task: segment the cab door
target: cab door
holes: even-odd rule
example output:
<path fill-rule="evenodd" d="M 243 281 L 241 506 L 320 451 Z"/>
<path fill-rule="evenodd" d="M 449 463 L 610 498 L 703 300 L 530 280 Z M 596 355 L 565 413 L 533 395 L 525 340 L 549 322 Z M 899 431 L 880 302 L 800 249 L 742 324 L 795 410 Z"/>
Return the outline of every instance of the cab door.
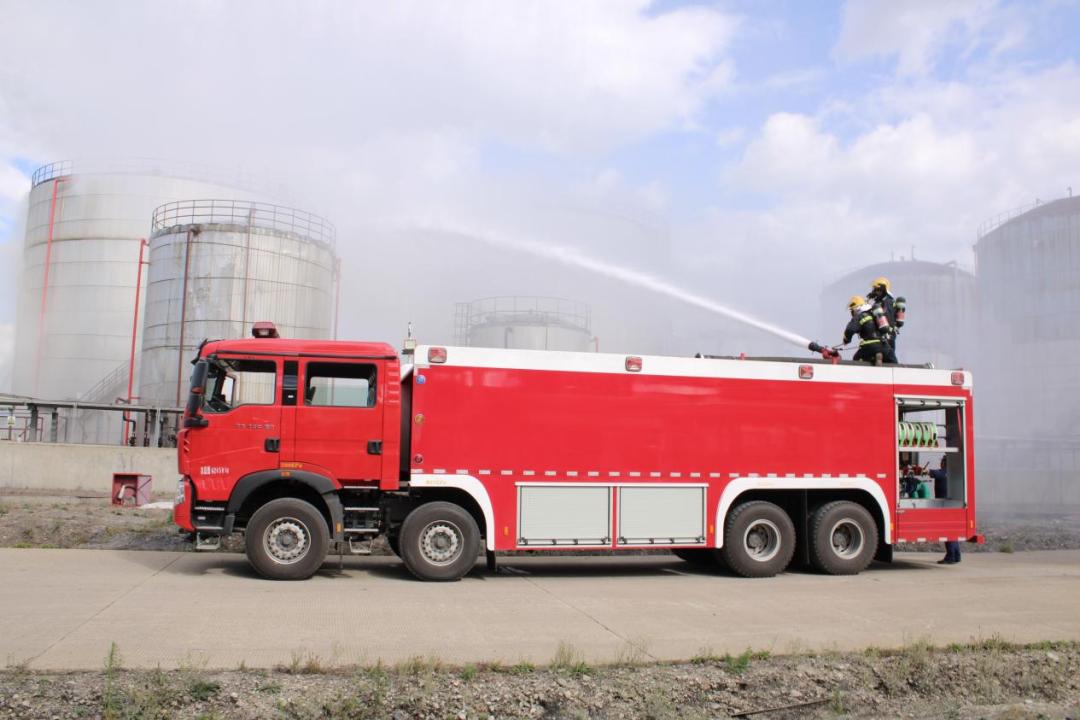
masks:
<path fill-rule="evenodd" d="M 357 482 L 376 481 L 381 477 L 383 434 L 383 394 L 380 380 L 384 367 L 381 361 L 312 358 L 300 360 L 298 392 L 296 402 L 291 463 L 307 466 L 312 465 L 342 482 Z"/>
<path fill-rule="evenodd" d="M 207 426 L 194 429 L 187 435 L 190 445 L 191 473 L 202 499 L 226 499 L 230 490 L 239 479 L 254 472 L 278 469 L 280 460 L 281 408 L 278 399 L 280 360 L 223 354 L 214 358 L 209 371 L 201 414 Z"/>

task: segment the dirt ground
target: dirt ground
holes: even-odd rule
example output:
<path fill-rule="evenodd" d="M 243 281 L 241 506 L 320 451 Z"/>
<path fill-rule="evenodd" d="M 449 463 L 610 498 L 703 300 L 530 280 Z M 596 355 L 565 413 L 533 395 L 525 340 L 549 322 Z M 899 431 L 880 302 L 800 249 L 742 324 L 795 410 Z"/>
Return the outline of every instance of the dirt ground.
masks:
<path fill-rule="evenodd" d="M 190 546 L 171 524 L 171 510 L 120 508 L 110 505 L 108 498 L 23 493 L 0 495 L 0 547 L 79 548 L 161 550 L 190 550 Z M 1080 514 L 1062 514 L 1051 516 L 1011 516 L 987 514 L 980 517 L 979 531 L 986 536 L 986 545 L 963 544 L 963 552 L 1016 552 L 1029 550 L 1080 549 Z M 898 545 L 897 550 L 912 551 L 944 552 L 940 544 Z M 242 551 L 242 538 L 232 537 L 222 548 L 227 551 Z M 375 548 L 376 554 L 390 552 L 380 542 Z"/>
<path fill-rule="evenodd" d="M 647 718 L 662 720 L 747 717 L 769 720 L 804 718 L 946 718 L 958 720 L 1035 720 L 1039 718 L 1080 718 L 1080 644 L 1059 642 L 1019 647 L 993 640 L 941 649 L 919 644 L 897 651 L 772 657 L 749 653 L 736 657 L 700 657 L 681 664 L 642 665 L 629 658 L 619 666 L 589 667 L 569 647 L 561 648 L 548 668 L 528 665 L 446 667 L 422 658 L 400 665 L 327 670 L 313 658 L 298 658 L 289 666 L 266 672 L 243 670 L 209 672 L 192 666 L 173 672 L 123 670 L 122 650 L 103 658 L 103 671 L 88 673 L 34 673 L 15 667 L 0 672 L 0 718 L 127 718 L 254 719 L 268 718 L 350 720 L 367 718 L 416 719 L 543 718 L 553 720 L 588 718 Z"/>

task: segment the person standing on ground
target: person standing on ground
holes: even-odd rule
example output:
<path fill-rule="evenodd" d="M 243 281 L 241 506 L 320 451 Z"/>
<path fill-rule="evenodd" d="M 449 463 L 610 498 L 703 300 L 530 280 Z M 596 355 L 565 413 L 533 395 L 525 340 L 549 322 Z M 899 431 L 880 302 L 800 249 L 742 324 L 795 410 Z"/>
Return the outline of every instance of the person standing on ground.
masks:
<path fill-rule="evenodd" d="M 941 459 L 939 469 L 929 471 L 929 475 L 933 478 L 935 486 L 934 497 L 938 499 L 947 499 L 948 493 L 947 457 L 943 455 Z M 950 540 L 945 542 L 946 550 L 946 555 L 938 564 L 956 564 L 961 562 L 960 542 L 956 540 Z"/>
<path fill-rule="evenodd" d="M 877 365 L 882 364 L 897 364 L 896 356 L 891 347 L 883 340 L 879 334 L 871 311 L 871 307 L 862 296 L 854 296 L 849 299 L 848 308 L 851 314 L 851 319 L 845 329 L 843 337 L 843 345 L 850 343 L 855 336 L 859 336 L 859 348 L 852 359 Z"/>

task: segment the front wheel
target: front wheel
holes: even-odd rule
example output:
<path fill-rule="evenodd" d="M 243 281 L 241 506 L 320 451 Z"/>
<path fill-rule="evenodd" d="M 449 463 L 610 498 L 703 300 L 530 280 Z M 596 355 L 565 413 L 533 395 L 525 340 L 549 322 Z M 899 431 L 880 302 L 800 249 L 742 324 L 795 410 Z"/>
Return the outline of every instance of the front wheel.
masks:
<path fill-rule="evenodd" d="M 402 525 L 399 538 L 400 555 L 409 571 L 420 580 L 443 581 L 457 581 L 475 565 L 480 549 L 480 531 L 472 515 L 460 506 L 447 502 L 437 501 L 424 504 L 411 511 Z"/>
<path fill-rule="evenodd" d="M 877 526 L 871 514 L 861 505 L 848 501 L 834 501 L 826 504 L 816 510 L 811 517 L 809 532 L 810 563 L 818 570 L 835 575 L 846 575 L 857 574 L 868 567 L 878 549 L 878 535 Z"/>
<path fill-rule="evenodd" d="M 786 512 L 775 504 L 765 501 L 749 501 L 734 508 L 728 516 L 724 532 L 724 543 L 720 556 L 732 571 L 744 577 L 771 577 L 783 571 L 789 564 L 793 556 L 796 536 L 793 522 Z"/>
<path fill-rule="evenodd" d="M 263 505 L 252 516 L 247 525 L 245 536 L 246 554 L 251 565 L 264 577 L 279 580 L 300 580 L 309 578 L 321 567 L 327 552 L 329 541 L 329 529 L 323 516 L 311 503 L 295 498 L 280 498 Z"/>

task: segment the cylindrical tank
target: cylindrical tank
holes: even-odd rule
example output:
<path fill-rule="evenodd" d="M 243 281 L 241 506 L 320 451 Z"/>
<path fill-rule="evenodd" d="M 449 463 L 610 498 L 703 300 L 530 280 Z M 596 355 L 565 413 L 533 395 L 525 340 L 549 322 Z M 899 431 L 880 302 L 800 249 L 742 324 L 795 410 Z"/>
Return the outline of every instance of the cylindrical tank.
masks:
<path fill-rule="evenodd" d="M 150 264 L 142 348 L 140 395 L 143 402 L 178 405 L 185 396 L 189 362 L 203 339 L 247 337 L 254 321 L 267 320 L 274 322 L 282 338 L 325 339 L 332 335 L 336 280 L 335 230 L 329 222 L 315 215 L 299 210 L 250 201 L 193 200 L 168 203 L 154 210 L 149 252 Z"/>
<path fill-rule="evenodd" d="M 978 281 L 981 307 L 980 360 L 976 368 L 976 386 L 979 390 L 977 429 L 984 437 L 979 450 L 983 469 L 1001 469 L 1002 502 L 1036 504 L 1042 509 L 1080 506 L 1080 442 L 1080 324 L 1076 319 L 1080 309 L 1080 198 L 1068 197 L 1007 213 L 981 226 L 976 246 Z"/>
<path fill-rule="evenodd" d="M 591 310 L 586 304 L 560 298 L 543 297 L 505 296 L 480 299 L 456 305 L 456 342 L 470 346 L 521 349 L 581 351 L 593 350 L 593 338 L 591 330 Z"/>
<path fill-rule="evenodd" d="M 841 344 L 843 330 L 851 317 L 846 308 L 851 295 L 867 295 L 872 280 L 884 276 L 890 280 L 893 295 L 907 299 L 907 319 L 897 338 L 897 353 L 901 363 L 930 363 L 939 368 L 957 368 L 971 363 L 974 355 L 972 345 L 976 329 L 975 297 L 976 293 L 975 277 L 952 263 L 944 264 L 914 260 L 875 264 L 846 274 L 823 289 L 821 296 L 821 326 L 818 341 L 827 345 Z"/>
<path fill-rule="evenodd" d="M 13 392 L 44 398 L 111 402 L 126 394 L 133 330 L 138 331 L 134 318 L 141 240 L 149 235 L 152 210 L 168 200 L 197 196 L 254 197 L 202 168 L 170 165 L 157 161 L 141 160 L 117 162 L 59 162 L 41 167 L 32 175 L 18 303 Z M 140 305 L 145 296 L 140 288 Z"/>

